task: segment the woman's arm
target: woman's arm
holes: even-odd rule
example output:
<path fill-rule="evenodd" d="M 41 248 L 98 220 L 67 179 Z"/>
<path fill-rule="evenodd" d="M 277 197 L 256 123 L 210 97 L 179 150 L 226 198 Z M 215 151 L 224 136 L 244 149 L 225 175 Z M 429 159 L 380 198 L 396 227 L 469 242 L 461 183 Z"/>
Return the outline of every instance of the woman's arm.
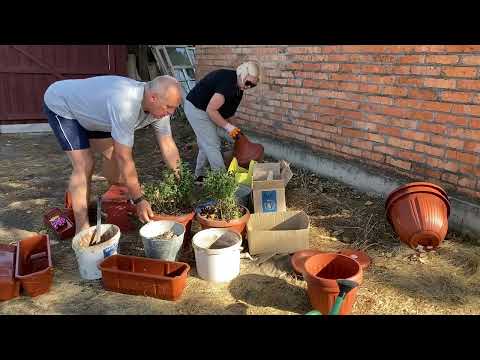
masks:
<path fill-rule="evenodd" d="M 219 93 L 215 93 L 212 97 L 207 107 L 206 111 L 209 116 L 214 123 L 219 126 L 226 130 L 232 138 L 236 137 L 240 131 L 240 129 L 226 121 L 219 112 L 220 107 L 225 103 L 225 99 L 223 95 Z"/>

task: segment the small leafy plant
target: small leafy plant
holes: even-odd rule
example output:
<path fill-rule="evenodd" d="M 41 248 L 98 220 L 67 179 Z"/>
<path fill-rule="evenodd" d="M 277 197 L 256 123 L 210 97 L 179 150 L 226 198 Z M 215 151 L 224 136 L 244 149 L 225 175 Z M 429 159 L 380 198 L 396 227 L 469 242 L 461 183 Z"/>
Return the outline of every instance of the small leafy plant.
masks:
<path fill-rule="evenodd" d="M 144 186 L 144 193 L 146 198 L 150 203 L 154 212 L 159 214 L 174 215 L 180 215 L 191 211 L 192 207 L 192 195 L 194 187 L 194 177 L 188 165 L 180 161 L 179 165 L 179 179 L 172 169 L 166 169 L 162 171 L 161 180 L 149 183 Z"/>
<path fill-rule="evenodd" d="M 204 180 L 202 196 L 203 195 L 203 199 L 214 200 L 215 204 L 204 207 L 201 215 L 211 219 L 214 219 L 230 221 L 230 220 L 240 218 L 244 213 L 243 209 L 237 204 L 236 193 L 239 187 L 235 180 L 234 174 L 231 173 L 225 170 L 210 170 Z"/>

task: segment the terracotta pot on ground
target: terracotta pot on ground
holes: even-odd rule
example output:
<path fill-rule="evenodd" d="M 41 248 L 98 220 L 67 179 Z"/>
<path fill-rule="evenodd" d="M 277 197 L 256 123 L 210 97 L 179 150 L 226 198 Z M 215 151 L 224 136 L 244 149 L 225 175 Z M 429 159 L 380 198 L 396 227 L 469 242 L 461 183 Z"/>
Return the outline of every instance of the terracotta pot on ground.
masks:
<path fill-rule="evenodd" d="M 246 225 L 250 217 L 250 213 L 246 207 L 240 206 L 245 210 L 245 214 L 241 217 L 230 221 L 218 220 L 212 220 L 208 219 L 200 214 L 201 207 L 198 208 L 196 214 L 196 219 L 200 224 L 202 229 L 217 228 L 227 228 L 240 234 L 243 236 L 245 232 Z"/>
<path fill-rule="evenodd" d="M 51 256 L 50 244 L 48 235 L 35 235 L 21 240 L 17 242 L 17 250 L 15 262 L 15 278 L 21 282 L 21 286 L 26 293 L 32 297 L 34 297 L 48 292 L 53 281 L 53 268 Z"/>
<path fill-rule="evenodd" d="M 185 287 L 190 267 L 187 263 L 179 262 L 166 261 L 141 257 L 129 256 L 115 254 L 102 261 L 99 265 L 102 275 L 103 287 L 107 290 L 127 294 L 153 297 L 165 300 L 174 301 L 180 298 Z"/>
<path fill-rule="evenodd" d="M 317 254 L 322 253 L 322 251 L 313 249 L 305 249 L 307 250 L 303 250 L 295 252 L 291 258 L 291 263 L 292 267 L 297 274 L 299 275 L 303 274 L 305 261 L 310 257 Z"/>
<path fill-rule="evenodd" d="M 370 266 L 371 262 L 371 258 L 364 252 L 360 250 L 350 249 L 344 249 L 340 251 L 337 253 L 344 255 L 345 255 L 357 261 L 361 266 L 363 271 L 364 271 Z"/>
<path fill-rule="evenodd" d="M 109 189 L 102 195 L 102 223 L 107 223 L 117 225 L 122 232 L 126 233 L 137 229 L 129 217 L 136 214 L 136 208 L 128 200 L 128 191 L 126 186 L 115 185 L 111 185 Z M 75 225 L 74 215 L 72 207 L 72 199 L 70 191 L 65 191 L 65 212 Z M 91 224 L 96 224 L 96 218 L 97 214 L 96 207 L 96 202 L 92 201 L 88 207 L 88 216 Z"/>
<path fill-rule="evenodd" d="M 240 133 L 237 138 L 234 145 L 234 156 L 237 160 L 240 167 L 248 168 L 249 164 L 251 160 L 260 161 L 262 160 L 264 153 L 264 147 L 260 144 L 250 142 L 246 136 Z"/>
<path fill-rule="evenodd" d="M 322 253 L 309 257 L 306 261 L 304 267 L 303 276 L 307 283 L 307 290 L 310 302 L 313 308 L 319 311 L 324 315 L 328 314 L 334 304 L 336 297 L 339 293 L 339 288 L 336 281 L 338 279 L 345 279 L 354 281 L 361 285 L 363 278 L 363 272 L 360 264 L 356 261 L 347 256 L 336 253 Z M 340 315 L 346 315 L 350 313 L 356 298 L 358 288 L 355 288 L 347 294 L 339 312 Z"/>
<path fill-rule="evenodd" d="M 445 237 L 448 230 L 448 220 L 450 213 L 450 205 L 447 193 L 440 187 L 434 184 L 422 182 L 414 182 L 402 186 L 394 190 L 388 197 L 385 205 L 387 218 L 402 242 L 415 249 L 419 245 L 434 248 L 438 247 Z"/>
<path fill-rule="evenodd" d="M 292 267 L 297 274 L 300 275 L 304 272 L 304 266 L 307 259 L 314 255 L 319 254 L 324 252 L 319 250 L 313 249 L 307 249 L 305 250 L 298 251 L 292 255 L 291 259 L 291 263 Z M 364 271 L 370 266 L 371 260 L 369 256 L 364 252 L 359 250 L 351 249 L 343 249 L 343 250 L 336 252 L 349 257 L 357 261 L 361 266 Z"/>

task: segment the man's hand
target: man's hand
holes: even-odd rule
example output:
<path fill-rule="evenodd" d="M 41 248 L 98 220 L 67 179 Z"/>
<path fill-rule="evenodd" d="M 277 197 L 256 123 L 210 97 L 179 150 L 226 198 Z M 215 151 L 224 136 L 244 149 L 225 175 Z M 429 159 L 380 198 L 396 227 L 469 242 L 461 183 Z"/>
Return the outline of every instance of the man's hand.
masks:
<path fill-rule="evenodd" d="M 137 215 L 139 219 L 142 223 L 148 222 L 154 215 L 149 202 L 148 201 L 144 199 L 136 205 L 136 209 Z"/>
<path fill-rule="evenodd" d="M 236 127 L 229 123 L 227 123 L 224 128 L 227 132 L 230 137 L 235 140 L 239 133 L 241 132 L 239 128 Z"/>

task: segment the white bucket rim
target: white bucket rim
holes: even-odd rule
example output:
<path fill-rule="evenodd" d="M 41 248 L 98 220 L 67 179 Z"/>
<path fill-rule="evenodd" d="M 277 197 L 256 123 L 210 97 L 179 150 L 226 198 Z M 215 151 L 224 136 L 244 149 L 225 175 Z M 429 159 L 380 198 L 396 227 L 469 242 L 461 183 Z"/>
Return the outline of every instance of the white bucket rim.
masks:
<path fill-rule="evenodd" d="M 75 252 L 92 251 L 100 250 L 107 247 L 113 243 L 118 242 L 121 235 L 121 230 L 117 225 L 113 224 L 101 224 L 102 232 L 103 234 L 103 228 L 108 226 L 112 227 L 116 230 L 116 234 L 109 240 L 95 245 L 86 247 L 82 247 L 78 246 L 79 241 L 86 233 L 95 231 L 96 225 L 82 231 L 75 235 L 72 240 L 72 248 Z"/>
<path fill-rule="evenodd" d="M 205 229 L 198 232 L 193 236 L 192 240 L 192 244 L 195 249 L 207 252 L 209 254 L 222 254 L 230 251 L 234 251 L 238 250 L 241 251 L 242 247 L 241 248 L 242 239 L 241 235 L 233 231 L 227 229 L 217 228 L 211 228 L 209 229 Z M 237 242 L 233 245 L 225 248 L 217 249 L 212 249 L 204 247 L 197 243 L 201 237 L 207 233 L 226 233 L 228 232 L 232 233 L 237 238 Z M 216 239 L 209 245 L 210 247 Z"/>
<path fill-rule="evenodd" d="M 150 240 L 152 242 L 154 238 L 163 233 L 164 232 L 159 232 L 154 235 L 147 233 L 146 232 L 153 228 L 157 226 L 163 225 L 168 228 L 172 228 L 174 232 L 176 237 L 180 237 L 185 234 L 186 229 L 184 224 L 175 221 L 169 220 L 158 220 L 154 221 L 151 221 L 144 225 L 139 229 L 139 233 L 141 237 Z M 154 241 L 171 241 L 169 240 L 155 239 Z"/>

